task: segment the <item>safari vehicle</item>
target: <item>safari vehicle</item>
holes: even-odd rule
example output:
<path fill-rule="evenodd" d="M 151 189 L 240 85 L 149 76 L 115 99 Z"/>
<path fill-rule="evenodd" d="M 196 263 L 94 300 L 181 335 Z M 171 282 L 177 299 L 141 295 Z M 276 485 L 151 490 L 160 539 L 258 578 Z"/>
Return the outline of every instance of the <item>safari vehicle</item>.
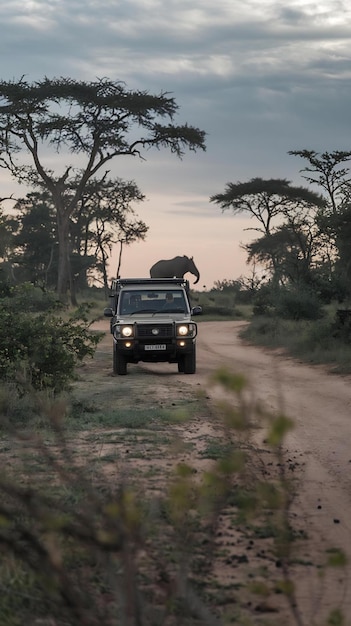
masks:
<path fill-rule="evenodd" d="M 191 308 L 189 298 L 189 282 L 181 278 L 163 279 L 130 278 L 113 280 L 110 297 L 110 307 L 104 310 L 104 315 L 111 318 L 111 332 L 113 336 L 113 370 L 115 374 L 126 375 L 128 363 L 149 362 L 166 362 L 178 364 L 178 371 L 187 374 L 194 374 L 196 370 L 196 347 L 197 325 L 192 319 L 192 315 L 199 315 L 203 311 L 199 306 Z"/>

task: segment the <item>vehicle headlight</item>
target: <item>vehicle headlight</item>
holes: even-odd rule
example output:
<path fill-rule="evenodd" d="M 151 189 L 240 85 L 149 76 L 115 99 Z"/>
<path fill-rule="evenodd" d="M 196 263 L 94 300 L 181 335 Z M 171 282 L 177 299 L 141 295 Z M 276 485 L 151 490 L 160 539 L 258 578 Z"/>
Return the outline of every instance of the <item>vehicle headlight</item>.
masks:
<path fill-rule="evenodd" d="M 179 325 L 177 331 L 178 329 L 178 335 L 183 336 L 185 336 L 189 334 L 189 327 L 185 325 Z"/>
<path fill-rule="evenodd" d="M 129 326 L 125 326 L 121 327 L 121 335 L 124 337 L 131 337 L 133 334 L 133 327 Z"/>
<path fill-rule="evenodd" d="M 184 337 L 189 337 L 193 338 L 196 336 L 197 332 L 197 327 L 195 323 L 190 323 L 188 324 L 181 324 L 177 325 L 177 336 Z"/>
<path fill-rule="evenodd" d="M 191 322 L 191 323 L 184 324 L 186 323 L 180 323 L 176 325 L 176 333 L 177 337 L 192 338 L 196 337 L 197 331 L 197 326 L 196 324 Z"/>

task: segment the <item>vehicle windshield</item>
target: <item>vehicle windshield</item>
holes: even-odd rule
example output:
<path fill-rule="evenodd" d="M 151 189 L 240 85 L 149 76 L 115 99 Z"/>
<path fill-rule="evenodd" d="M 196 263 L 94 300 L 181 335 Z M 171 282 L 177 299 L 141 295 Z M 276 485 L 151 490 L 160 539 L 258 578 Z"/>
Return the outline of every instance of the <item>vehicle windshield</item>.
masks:
<path fill-rule="evenodd" d="M 153 289 L 138 292 L 134 290 L 125 290 L 120 294 L 119 309 L 120 314 L 134 315 L 140 312 L 147 313 L 164 313 L 169 312 L 178 313 L 183 313 L 187 312 L 187 307 L 183 291 L 176 289 L 172 290 Z"/>

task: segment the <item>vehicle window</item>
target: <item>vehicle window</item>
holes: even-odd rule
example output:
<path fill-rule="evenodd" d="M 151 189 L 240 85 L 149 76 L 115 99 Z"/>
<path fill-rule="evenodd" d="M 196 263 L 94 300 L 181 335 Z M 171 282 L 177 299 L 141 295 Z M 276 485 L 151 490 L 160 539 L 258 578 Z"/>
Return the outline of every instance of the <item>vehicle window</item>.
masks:
<path fill-rule="evenodd" d="M 126 292 L 121 293 L 120 308 L 121 313 L 130 313 L 137 310 L 141 308 L 141 294 L 133 292 Z"/>
<path fill-rule="evenodd" d="M 165 310 L 186 312 L 186 304 L 183 291 L 181 290 L 149 290 L 137 293 L 134 291 L 123 291 L 120 298 L 120 313 L 125 314 L 136 313 L 138 310 L 154 312 Z"/>
<path fill-rule="evenodd" d="M 184 295 L 182 291 L 176 291 L 172 292 L 168 291 L 160 294 L 160 298 L 164 309 L 168 309 L 174 311 L 180 310 L 185 311 L 186 309 Z"/>

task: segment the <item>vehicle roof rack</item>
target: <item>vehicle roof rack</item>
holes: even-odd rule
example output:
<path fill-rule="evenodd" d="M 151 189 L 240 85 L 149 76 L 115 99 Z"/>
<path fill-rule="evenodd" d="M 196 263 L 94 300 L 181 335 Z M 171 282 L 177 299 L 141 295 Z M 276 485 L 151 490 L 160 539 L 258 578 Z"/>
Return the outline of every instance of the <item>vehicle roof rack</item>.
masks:
<path fill-rule="evenodd" d="M 119 278 L 112 280 L 111 289 L 115 290 L 122 286 L 135 284 L 144 285 L 154 285 L 167 283 L 176 285 L 176 284 L 188 286 L 188 281 L 183 278 Z"/>

